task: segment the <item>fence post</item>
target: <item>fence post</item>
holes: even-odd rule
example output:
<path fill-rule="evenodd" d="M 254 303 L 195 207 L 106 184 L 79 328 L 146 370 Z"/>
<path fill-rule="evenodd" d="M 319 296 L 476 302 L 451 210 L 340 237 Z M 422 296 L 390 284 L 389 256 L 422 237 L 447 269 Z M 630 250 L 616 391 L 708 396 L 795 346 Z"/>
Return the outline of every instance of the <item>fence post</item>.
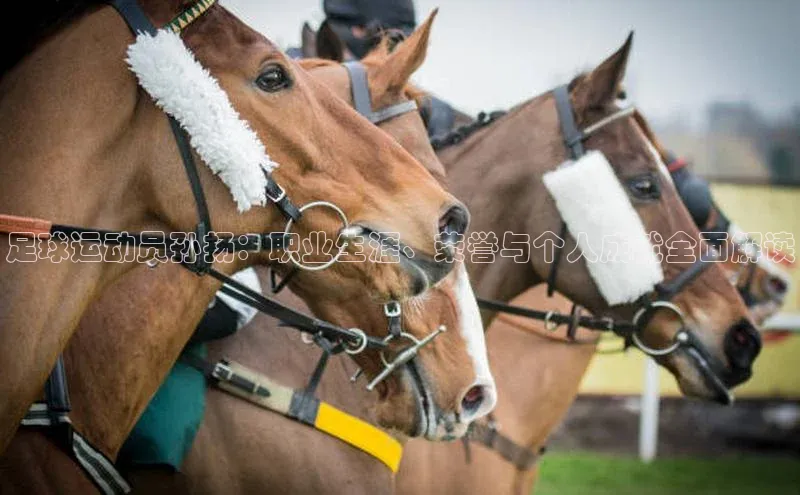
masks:
<path fill-rule="evenodd" d="M 657 447 L 659 404 L 659 370 L 657 362 L 648 356 L 645 360 L 644 371 L 644 384 L 641 399 L 639 431 L 639 455 L 641 460 L 646 463 L 650 462 L 655 458 Z"/>

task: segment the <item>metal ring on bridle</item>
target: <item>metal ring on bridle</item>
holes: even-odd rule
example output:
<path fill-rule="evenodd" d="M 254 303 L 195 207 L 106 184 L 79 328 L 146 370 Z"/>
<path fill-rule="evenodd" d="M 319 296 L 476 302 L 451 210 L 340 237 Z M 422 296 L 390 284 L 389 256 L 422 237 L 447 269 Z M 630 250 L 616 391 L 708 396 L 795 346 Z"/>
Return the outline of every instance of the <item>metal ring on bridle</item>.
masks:
<path fill-rule="evenodd" d="M 639 309 L 634 316 L 632 322 L 637 329 L 630 335 L 635 346 L 639 348 L 641 351 L 650 356 L 663 356 L 671 353 L 678 349 L 686 340 L 685 319 L 685 315 L 679 307 L 668 301 L 655 301 L 646 306 Z M 652 310 L 656 310 L 660 308 L 668 309 L 678 316 L 680 323 L 679 331 L 675 334 L 674 341 L 668 346 L 662 349 L 653 349 L 642 342 L 638 335 L 639 331 L 642 330 L 639 326 L 639 322 L 643 316 Z"/>
<path fill-rule="evenodd" d="M 298 268 L 310 271 L 319 271 L 327 268 L 339 260 L 339 258 L 343 255 L 349 242 L 344 241 L 338 252 L 333 258 L 326 262 L 319 265 L 304 265 L 290 250 L 286 250 L 287 255 L 293 264 Z M 348 220 L 344 212 L 336 205 L 327 201 L 316 201 L 305 204 L 298 210 L 302 213 L 311 208 L 321 206 L 328 207 L 335 211 L 342 221 L 343 225 L 343 229 L 349 226 Z M 285 227 L 284 234 L 288 236 L 294 223 L 293 219 L 289 218 Z"/>
<path fill-rule="evenodd" d="M 358 354 L 362 352 L 366 349 L 368 342 L 367 336 L 364 331 L 358 328 L 351 328 L 350 331 L 358 335 L 360 341 L 358 345 L 346 344 L 345 345 L 344 349 L 347 354 L 354 355 Z"/>

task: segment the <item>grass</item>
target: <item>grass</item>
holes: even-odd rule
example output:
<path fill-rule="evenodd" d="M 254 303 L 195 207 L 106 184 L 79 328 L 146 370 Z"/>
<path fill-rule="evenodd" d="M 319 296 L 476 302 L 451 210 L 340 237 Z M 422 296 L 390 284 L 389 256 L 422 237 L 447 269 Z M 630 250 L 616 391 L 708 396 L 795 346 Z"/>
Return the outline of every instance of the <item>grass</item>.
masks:
<path fill-rule="evenodd" d="M 551 453 L 543 457 L 539 480 L 536 485 L 535 495 L 728 495 L 800 495 L 800 461 L 788 459 L 754 458 L 686 458 L 657 460 L 648 465 L 630 457 L 620 457 L 591 453 Z"/>

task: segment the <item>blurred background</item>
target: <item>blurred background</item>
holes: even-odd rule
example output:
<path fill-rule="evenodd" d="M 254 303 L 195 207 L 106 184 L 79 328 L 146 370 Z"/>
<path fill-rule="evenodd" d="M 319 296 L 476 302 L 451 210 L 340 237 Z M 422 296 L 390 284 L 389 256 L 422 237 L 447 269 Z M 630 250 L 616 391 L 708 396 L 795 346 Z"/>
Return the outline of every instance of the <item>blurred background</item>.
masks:
<path fill-rule="evenodd" d="M 695 172 L 710 180 L 717 203 L 746 232 L 800 232 L 800 0 L 416 0 L 418 23 L 435 7 L 440 8 L 426 62 L 414 81 L 467 113 L 509 108 L 570 79 L 575 73 L 595 66 L 620 46 L 630 30 L 636 31 L 626 82 L 629 99 L 643 112 L 667 146 L 690 161 Z M 800 493 L 800 333 L 800 274 L 789 260 L 783 264 L 795 280 L 782 313 L 767 324 L 764 351 L 756 363 L 754 377 L 737 391 L 737 404 L 728 408 L 682 399 L 667 371 L 659 370 L 660 400 L 656 460 L 648 465 L 637 459 L 644 359 L 639 352 L 596 356 L 583 382 L 582 393 L 563 426 L 555 433 L 536 493 L 727 493 Z M 261 0 L 226 0 L 224 5 L 285 48 L 299 45 L 301 23 L 308 21 L 315 29 L 324 18 L 320 0 L 265 1 Z"/>

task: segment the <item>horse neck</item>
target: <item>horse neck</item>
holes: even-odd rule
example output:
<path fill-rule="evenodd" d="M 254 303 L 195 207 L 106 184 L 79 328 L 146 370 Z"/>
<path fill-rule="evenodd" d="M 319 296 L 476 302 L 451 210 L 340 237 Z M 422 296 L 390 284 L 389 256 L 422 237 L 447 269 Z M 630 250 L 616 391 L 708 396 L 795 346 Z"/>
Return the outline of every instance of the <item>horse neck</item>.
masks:
<path fill-rule="evenodd" d="M 555 214 L 545 218 L 536 212 L 555 212 L 540 177 L 561 162 L 564 154 L 555 110 L 545 103 L 550 99 L 540 96 L 520 105 L 492 125 L 475 133 L 460 144 L 442 151 L 439 156 L 446 169 L 451 191 L 469 207 L 471 214 L 470 232 L 494 232 L 501 248 L 505 233 L 529 234 L 529 244 L 536 236 L 530 227 L 533 221 L 541 232 L 548 230 L 558 232 L 559 220 Z M 472 263 L 469 253 L 465 253 L 469 266 L 470 275 L 477 293 L 483 297 L 506 301 L 543 280 L 542 275 L 535 273 L 530 264 L 521 265 L 509 257 L 497 255 L 492 263 Z"/>
<path fill-rule="evenodd" d="M 208 277 L 199 277 L 175 264 L 167 264 L 154 269 L 141 265 L 127 273 L 107 288 L 82 317 L 78 328 L 64 352 L 73 411 L 71 417 L 78 431 L 108 456 L 113 458 L 195 329 L 218 285 Z"/>
<path fill-rule="evenodd" d="M 38 217 L 65 224 L 134 229 L 148 222 L 140 189 L 134 182 L 149 147 L 135 146 L 151 137 L 153 125 L 144 118 L 157 112 L 141 114 L 134 79 L 124 66 L 124 50 L 131 37 L 122 20 L 109 7 L 84 16 L 49 37 L 0 79 L 0 143 L 0 213 Z M 5 376 L 0 388 L 0 396 L 7 398 L 0 405 L 0 450 L 4 446 L 28 403 L 34 400 L 56 357 L 74 329 L 79 316 L 102 285 L 130 268 L 126 263 L 52 263 L 44 259 L 33 263 L 0 263 L 0 286 L 15 288 L 0 293 L 0 311 L 3 315 L 3 341 L 0 347 L 0 362 L 14 364 L 4 369 Z M 0 256 L 5 259 L 12 250 L 7 236 L 0 236 Z"/>
<path fill-rule="evenodd" d="M 495 411 L 496 418 L 502 429 L 515 441 L 536 451 L 546 443 L 547 437 L 563 419 L 578 393 L 580 382 L 596 349 L 596 345 L 571 343 L 546 337 L 549 333 L 539 321 L 503 316 L 495 321 L 487 333 L 487 343 L 493 372 L 498 388 L 498 405 Z M 569 312 L 570 301 L 558 295 L 553 298 L 547 298 L 542 285 L 515 299 L 513 303 L 563 312 Z M 594 336 L 593 332 L 579 328 L 578 339 L 586 339 Z M 561 326 L 552 336 L 560 339 L 564 337 L 565 329 Z"/>

